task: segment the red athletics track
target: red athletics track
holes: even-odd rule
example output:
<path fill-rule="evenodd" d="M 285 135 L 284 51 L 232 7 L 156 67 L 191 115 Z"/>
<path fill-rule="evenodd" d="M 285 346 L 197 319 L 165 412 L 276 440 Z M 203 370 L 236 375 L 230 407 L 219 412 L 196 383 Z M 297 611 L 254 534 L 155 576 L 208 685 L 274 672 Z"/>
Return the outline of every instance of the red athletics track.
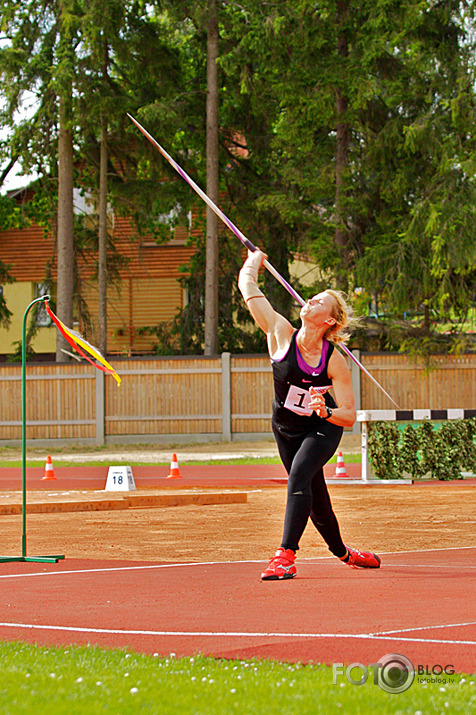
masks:
<path fill-rule="evenodd" d="M 371 664 L 390 652 L 408 656 L 416 666 L 452 665 L 458 673 L 476 671 L 476 615 L 474 605 L 476 565 L 476 548 L 383 554 L 382 568 L 374 571 L 353 570 L 331 558 L 298 561 L 298 576 L 293 580 L 262 583 L 258 577 L 264 562 L 156 564 L 66 560 L 56 564 L 0 563 L 1 614 L 0 637 L 4 640 L 21 640 L 43 644 L 97 644 L 103 647 L 126 647 L 148 653 L 190 655 L 198 653 L 227 658 L 271 658 L 292 662 L 334 662 Z"/>
<path fill-rule="evenodd" d="M 239 487 L 276 486 L 287 483 L 287 475 L 282 464 L 268 465 L 220 465 L 203 463 L 196 465 L 180 465 L 180 478 L 168 479 L 170 468 L 164 465 L 132 466 L 135 484 L 139 488 L 144 488 Z M 54 465 L 55 481 L 43 480 L 44 468 L 32 467 L 26 469 L 26 490 L 51 490 L 52 486 L 63 489 L 76 490 L 84 489 L 101 490 L 105 487 L 108 471 L 108 466 L 90 466 L 86 464 L 74 467 L 62 467 L 60 463 Z M 21 468 L 17 467 L 0 468 L 0 490 L 21 490 Z M 349 482 L 361 479 L 361 463 L 351 463 L 345 466 Z M 326 464 L 324 468 L 324 474 L 327 481 L 331 484 L 335 478 L 336 464 Z M 415 483 L 415 486 L 429 485 L 434 486 L 448 484 L 444 481 L 429 480 Z M 476 484 L 475 477 L 452 481 L 451 485 Z M 341 482 L 345 482 L 345 478 L 339 477 Z"/>
<path fill-rule="evenodd" d="M 167 479 L 170 468 L 164 465 L 132 466 L 135 484 L 139 488 L 185 488 L 198 487 L 202 488 L 276 486 L 287 483 L 287 475 L 282 464 L 266 465 L 221 465 L 204 463 L 196 465 L 180 465 L 180 479 Z M 62 467 L 60 462 L 54 465 L 56 481 L 43 480 L 44 469 L 39 467 L 26 468 L 26 490 L 51 490 L 52 486 L 63 489 L 76 490 L 84 489 L 101 490 L 105 487 L 108 471 L 108 466 L 91 466 L 86 463 L 82 466 L 70 467 Z M 0 468 L 0 490 L 21 490 L 21 468 L 17 467 Z M 361 463 L 350 463 L 345 466 L 349 482 L 361 479 Z M 326 464 L 323 469 L 326 480 L 330 483 L 335 479 L 336 464 Z M 449 482 L 433 480 L 419 481 L 414 486 L 428 485 L 433 486 L 444 485 Z M 452 481 L 451 485 L 476 484 L 476 477 Z M 345 482 L 345 477 L 339 476 L 340 482 Z"/>
<path fill-rule="evenodd" d="M 271 486 L 283 484 L 288 480 L 283 465 L 220 465 L 203 463 L 196 465 L 180 465 L 180 479 L 166 479 L 171 469 L 165 465 L 132 466 L 134 480 L 137 488 L 196 487 L 218 487 Z M 27 468 L 26 473 L 27 490 L 51 489 L 52 484 L 65 489 L 104 489 L 108 472 L 108 466 L 89 466 L 86 462 L 83 466 L 63 467 L 58 462 L 54 467 L 56 482 L 47 480 L 43 481 L 44 469 L 37 467 Z M 21 490 L 21 468 L 6 467 L 0 469 L 0 490 Z M 359 464 L 352 464 L 348 470 L 349 477 L 360 479 L 361 469 Z M 336 469 L 336 464 L 325 466 L 327 477 L 332 477 Z"/>

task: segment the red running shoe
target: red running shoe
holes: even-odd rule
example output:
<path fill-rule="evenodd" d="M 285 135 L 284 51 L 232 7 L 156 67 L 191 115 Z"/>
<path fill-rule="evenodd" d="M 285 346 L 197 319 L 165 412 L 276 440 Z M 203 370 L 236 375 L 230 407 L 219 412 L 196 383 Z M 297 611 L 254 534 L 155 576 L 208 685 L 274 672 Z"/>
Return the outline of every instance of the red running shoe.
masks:
<path fill-rule="evenodd" d="M 343 562 L 353 568 L 379 568 L 382 560 L 374 553 L 361 551 L 347 547 L 347 550 L 349 554 L 349 560 Z"/>
<path fill-rule="evenodd" d="M 264 572 L 260 574 L 262 580 L 280 580 L 293 578 L 297 572 L 294 563 L 296 557 L 294 551 L 280 547 L 276 551 L 275 556 L 270 559 L 268 566 Z"/>

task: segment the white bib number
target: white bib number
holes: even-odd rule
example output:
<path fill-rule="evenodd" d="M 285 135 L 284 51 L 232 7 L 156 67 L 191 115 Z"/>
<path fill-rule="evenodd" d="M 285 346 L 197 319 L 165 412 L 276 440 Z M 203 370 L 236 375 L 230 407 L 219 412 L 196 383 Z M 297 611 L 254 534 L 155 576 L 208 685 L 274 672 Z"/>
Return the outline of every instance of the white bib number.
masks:
<path fill-rule="evenodd" d="M 284 407 L 299 415 L 311 416 L 314 411 L 310 408 L 311 394 L 304 388 L 291 385 L 284 403 Z M 320 394 L 325 394 L 333 385 L 327 385 L 329 386 L 318 387 L 314 387 L 314 390 Z"/>
<path fill-rule="evenodd" d="M 311 398 L 309 391 L 291 384 L 283 406 L 297 414 L 308 416 L 312 415 L 313 411 L 309 406 Z"/>

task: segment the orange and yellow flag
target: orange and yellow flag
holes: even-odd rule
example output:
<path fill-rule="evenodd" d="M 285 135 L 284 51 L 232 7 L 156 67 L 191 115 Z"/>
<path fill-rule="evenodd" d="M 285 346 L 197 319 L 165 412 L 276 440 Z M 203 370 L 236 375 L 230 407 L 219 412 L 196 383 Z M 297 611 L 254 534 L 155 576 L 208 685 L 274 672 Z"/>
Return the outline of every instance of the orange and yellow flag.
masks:
<path fill-rule="evenodd" d="M 73 330 L 65 326 L 62 322 L 53 312 L 49 306 L 48 300 L 45 300 L 44 302 L 48 314 L 55 324 L 60 332 L 67 341 L 81 356 L 98 369 L 113 376 L 119 386 L 121 382 L 121 379 L 115 370 L 106 360 L 99 351 L 99 350 L 86 341 L 83 337 Z M 101 364 L 92 361 L 82 350 L 86 351 L 91 355 Z"/>

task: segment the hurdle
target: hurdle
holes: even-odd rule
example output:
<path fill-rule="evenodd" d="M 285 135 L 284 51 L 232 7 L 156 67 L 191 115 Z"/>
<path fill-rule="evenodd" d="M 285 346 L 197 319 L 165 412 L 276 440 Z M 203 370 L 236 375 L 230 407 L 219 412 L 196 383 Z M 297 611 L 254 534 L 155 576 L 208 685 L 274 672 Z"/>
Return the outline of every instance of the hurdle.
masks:
<path fill-rule="evenodd" d="M 406 421 L 406 422 L 427 420 L 440 421 L 462 419 L 468 419 L 476 417 L 476 409 L 448 408 L 450 409 L 432 409 L 396 410 L 358 410 L 356 421 L 361 423 L 361 479 L 363 483 L 376 482 L 381 482 L 384 480 L 370 480 L 369 458 L 368 447 L 368 426 L 370 422 L 381 421 Z M 412 483 L 412 480 L 403 480 L 387 480 L 389 481 L 403 483 Z"/>

